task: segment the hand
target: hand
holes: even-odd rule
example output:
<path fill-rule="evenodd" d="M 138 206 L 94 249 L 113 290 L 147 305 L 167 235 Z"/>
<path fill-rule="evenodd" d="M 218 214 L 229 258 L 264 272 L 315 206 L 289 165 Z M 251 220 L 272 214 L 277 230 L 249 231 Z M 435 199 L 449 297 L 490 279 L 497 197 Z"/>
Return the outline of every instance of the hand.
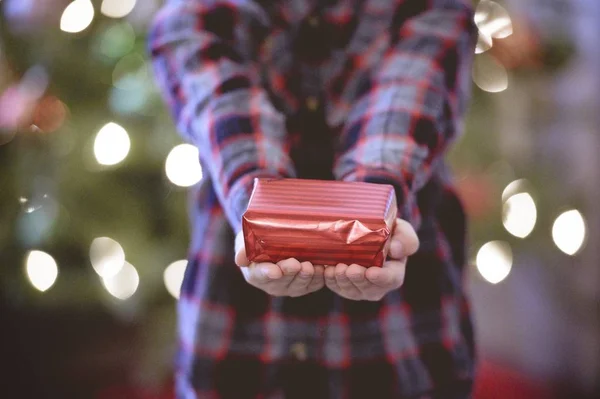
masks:
<path fill-rule="evenodd" d="M 309 262 L 301 262 L 292 258 L 277 262 L 277 264 L 265 262 L 259 263 L 249 262 L 246 255 L 243 233 L 241 232 L 236 236 L 235 243 L 235 262 L 240 267 L 246 281 L 253 286 L 262 290 L 270 295 L 296 297 L 308 294 L 320 290 L 324 285 L 324 266 L 314 266 Z"/>
<path fill-rule="evenodd" d="M 419 240 L 413 227 L 406 221 L 397 218 L 390 242 L 389 256 L 390 260 L 385 261 L 382 267 L 371 267 L 367 268 L 354 264 L 350 265 L 342 264 L 325 268 L 325 283 L 328 288 L 342 297 L 353 300 L 379 301 L 389 292 L 400 287 L 404 280 L 407 257 L 415 253 L 419 246 Z"/>

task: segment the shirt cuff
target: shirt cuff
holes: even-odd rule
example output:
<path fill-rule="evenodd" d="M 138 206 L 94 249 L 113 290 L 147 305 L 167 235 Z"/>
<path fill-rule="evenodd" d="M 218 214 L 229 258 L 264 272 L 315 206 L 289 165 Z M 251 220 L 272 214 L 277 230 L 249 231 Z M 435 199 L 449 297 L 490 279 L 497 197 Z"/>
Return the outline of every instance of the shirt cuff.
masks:
<path fill-rule="evenodd" d="M 237 234 L 242 230 L 242 218 L 248 207 L 249 201 L 253 191 L 255 178 L 288 178 L 295 177 L 293 171 L 287 171 L 284 173 L 267 170 L 258 170 L 245 174 L 235 182 L 228 194 L 225 209 L 226 215 L 234 232 Z"/>

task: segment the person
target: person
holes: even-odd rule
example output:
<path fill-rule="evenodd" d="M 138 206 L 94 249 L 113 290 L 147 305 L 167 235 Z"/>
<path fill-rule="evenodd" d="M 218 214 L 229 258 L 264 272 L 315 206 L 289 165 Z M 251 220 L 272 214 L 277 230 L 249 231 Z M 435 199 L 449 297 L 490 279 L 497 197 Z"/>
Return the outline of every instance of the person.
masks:
<path fill-rule="evenodd" d="M 465 262 L 465 216 L 443 156 L 461 131 L 469 97 L 471 68 L 477 34 L 472 7 L 467 0 L 260 1 L 232 0 L 168 0 L 151 26 L 149 45 L 157 80 L 183 137 L 198 147 L 205 176 L 191 194 L 192 233 L 188 263 L 178 304 L 179 351 L 176 361 L 176 389 L 179 398 L 462 398 L 470 396 L 475 367 L 474 341 L 468 303 L 461 279 Z M 285 177 L 393 184 L 399 204 L 390 259 L 382 268 L 367 268 L 362 265 L 316 265 L 291 259 L 274 264 L 252 264 L 245 258 L 240 224 L 256 177 Z"/>

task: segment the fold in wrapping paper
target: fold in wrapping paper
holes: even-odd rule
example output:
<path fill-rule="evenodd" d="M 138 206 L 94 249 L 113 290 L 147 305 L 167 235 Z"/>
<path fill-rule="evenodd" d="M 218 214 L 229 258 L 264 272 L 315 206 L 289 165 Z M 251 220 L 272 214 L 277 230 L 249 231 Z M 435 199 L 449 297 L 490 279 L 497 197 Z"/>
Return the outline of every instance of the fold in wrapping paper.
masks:
<path fill-rule="evenodd" d="M 301 261 L 309 261 L 316 265 L 357 264 L 364 266 L 381 266 L 387 255 L 390 238 L 397 212 L 397 206 L 394 188 L 390 185 L 366 183 L 293 179 L 255 179 L 255 184 L 248 208 L 243 217 L 242 223 L 248 260 L 255 262 L 270 262 L 275 263 L 286 258 L 295 258 Z"/>

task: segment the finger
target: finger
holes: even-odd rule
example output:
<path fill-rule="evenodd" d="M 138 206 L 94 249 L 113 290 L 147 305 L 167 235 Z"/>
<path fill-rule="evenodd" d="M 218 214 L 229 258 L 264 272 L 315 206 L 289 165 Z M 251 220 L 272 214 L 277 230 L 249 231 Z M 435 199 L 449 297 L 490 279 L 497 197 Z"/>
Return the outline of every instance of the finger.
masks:
<path fill-rule="evenodd" d="M 294 279 L 300 271 L 302 267 L 299 261 L 294 258 L 289 258 L 276 263 L 278 267 L 279 266 L 283 274 L 283 276 L 281 280 L 281 284 L 288 286 Z"/>
<path fill-rule="evenodd" d="M 240 267 L 240 269 L 245 279 L 245 280 L 249 282 L 250 278 L 250 271 L 249 267 Z"/>
<path fill-rule="evenodd" d="M 314 273 L 314 269 L 313 265 L 309 262 L 301 262 L 299 271 L 288 285 L 288 289 L 290 293 L 306 293 L 308 286 L 312 280 Z"/>
<path fill-rule="evenodd" d="M 237 252 L 242 248 L 245 246 L 244 243 L 244 236 L 242 231 L 241 231 L 237 233 L 235 237 L 235 251 Z"/>
<path fill-rule="evenodd" d="M 367 270 L 365 275 L 368 281 L 379 287 L 387 289 L 391 289 L 399 287 L 402 283 L 404 279 L 404 263 L 400 261 L 385 261 L 383 267 L 372 267 Z"/>
<path fill-rule="evenodd" d="M 314 269 L 313 281 L 314 280 L 320 278 L 324 278 L 324 276 L 325 266 L 319 265 L 313 265 Z"/>
<path fill-rule="evenodd" d="M 258 286 L 263 286 L 274 281 L 280 280 L 283 276 L 282 270 L 276 264 L 268 263 L 251 263 L 249 267 L 245 268 L 242 268 L 242 270 L 246 269 L 249 271 L 247 281 L 253 285 Z"/>
<path fill-rule="evenodd" d="M 308 290 L 309 292 L 313 292 L 318 290 L 322 288 L 325 284 L 324 277 L 324 266 L 318 265 L 312 267 L 314 267 L 314 273 L 310 283 L 309 282 Z"/>
<path fill-rule="evenodd" d="M 404 248 L 403 249 L 402 241 L 399 235 L 394 234 L 391 238 L 390 241 L 389 253 L 389 257 L 393 259 L 400 259 L 406 256 L 404 254 L 403 252 Z"/>
<path fill-rule="evenodd" d="M 401 242 L 403 255 L 399 256 L 392 256 L 393 258 L 398 259 L 414 254 L 419 248 L 419 240 L 415 230 L 411 224 L 404 220 L 397 218 L 396 221 L 392 238 L 399 237 Z"/>
<path fill-rule="evenodd" d="M 349 267 L 348 265 L 340 263 L 335 268 L 335 275 L 336 281 L 341 290 L 347 295 L 354 297 L 360 296 L 360 290 L 354 286 L 355 285 L 351 282 L 346 273 Z"/>
<path fill-rule="evenodd" d="M 242 248 L 241 250 L 235 253 L 235 264 L 239 267 L 244 267 L 248 266 L 250 262 L 247 258 L 245 248 Z"/>
<path fill-rule="evenodd" d="M 324 280 L 327 287 L 333 291 L 337 293 L 339 293 L 341 290 L 337 283 L 335 276 L 335 267 L 331 266 L 324 268 Z"/>
<path fill-rule="evenodd" d="M 250 262 L 247 258 L 246 253 L 244 238 L 243 232 L 241 232 L 236 235 L 235 240 L 235 261 L 236 265 L 240 267 L 244 266 L 248 266 Z"/>
<path fill-rule="evenodd" d="M 371 267 L 366 271 L 365 275 L 367 280 L 376 286 L 382 288 L 388 289 L 392 286 L 393 278 L 392 274 L 389 271 L 379 267 Z"/>
<path fill-rule="evenodd" d="M 351 264 L 348 268 L 346 272 L 347 277 L 351 282 L 358 290 L 363 292 L 367 290 L 374 285 L 367 280 L 365 275 L 367 268 L 356 264 Z"/>
<path fill-rule="evenodd" d="M 390 272 L 401 275 L 405 273 L 407 258 L 405 258 L 401 260 L 389 260 L 385 261 L 380 269 L 392 271 Z"/>
<path fill-rule="evenodd" d="M 368 269 L 364 267 L 357 265 L 351 265 L 348 269 L 347 273 L 350 279 L 357 288 L 361 293 L 363 299 L 371 301 L 380 301 L 383 297 L 389 290 L 388 288 L 383 288 L 374 284 L 366 278 L 366 273 Z"/>

